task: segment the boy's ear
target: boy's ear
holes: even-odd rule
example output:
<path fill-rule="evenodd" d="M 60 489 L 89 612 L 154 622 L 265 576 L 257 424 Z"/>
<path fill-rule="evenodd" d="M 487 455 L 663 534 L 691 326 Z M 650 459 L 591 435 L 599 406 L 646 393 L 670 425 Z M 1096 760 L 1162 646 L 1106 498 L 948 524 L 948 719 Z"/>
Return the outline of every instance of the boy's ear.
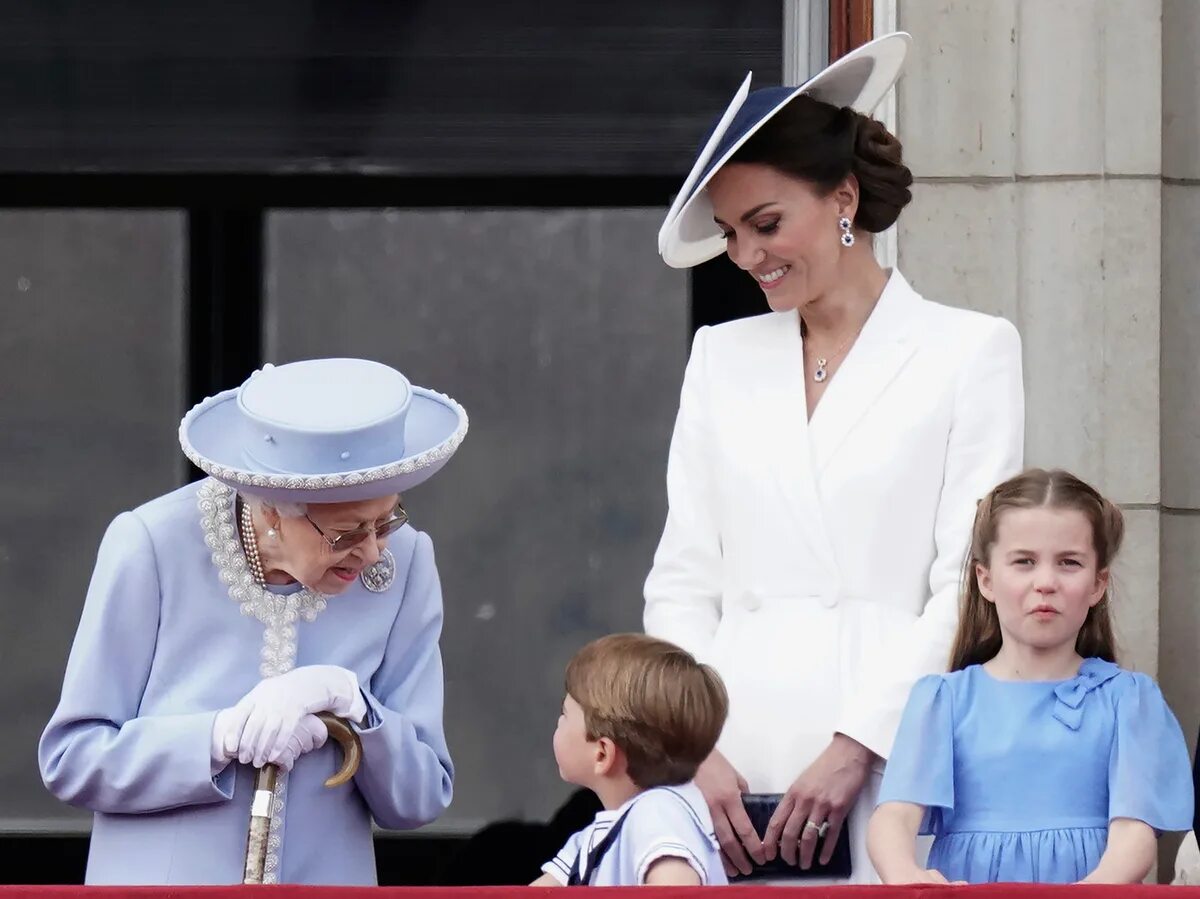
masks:
<path fill-rule="evenodd" d="M 624 769 L 624 754 L 620 749 L 610 738 L 601 737 L 595 742 L 594 773 L 599 777 L 606 777 L 621 773 Z"/>

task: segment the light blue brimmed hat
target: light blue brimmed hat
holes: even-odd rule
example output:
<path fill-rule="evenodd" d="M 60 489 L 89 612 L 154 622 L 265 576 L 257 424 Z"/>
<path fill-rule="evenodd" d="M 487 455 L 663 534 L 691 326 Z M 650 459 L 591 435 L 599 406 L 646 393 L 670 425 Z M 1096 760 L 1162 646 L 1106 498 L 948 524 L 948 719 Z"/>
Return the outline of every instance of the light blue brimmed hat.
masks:
<path fill-rule="evenodd" d="M 667 264 L 676 268 L 688 268 L 709 260 L 725 251 L 725 238 L 713 220 L 713 210 L 705 189 L 712 177 L 756 131 L 797 96 L 806 95 L 838 107 L 848 106 L 867 115 L 877 106 L 898 78 L 912 38 L 904 32 L 895 32 L 876 39 L 853 50 L 798 87 L 767 88 L 750 92 L 751 72 L 747 75 L 729 106 L 706 141 L 659 231 L 658 244 L 660 254 Z"/>
<path fill-rule="evenodd" d="M 399 371 L 378 362 L 342 358 L 301 361 L 278 366 L 265 365 L 238 388 L 205 399 L 183 416 L 178 435 L 185 455 L 205 473 L 240 492 L 278 502 L 332 503 L 371 499 L 402 492 L 430 478 L 449 460 L 464 438 L 469 424 L 465 410 L 455 401 L 439 393 L 412 385 Z"/>

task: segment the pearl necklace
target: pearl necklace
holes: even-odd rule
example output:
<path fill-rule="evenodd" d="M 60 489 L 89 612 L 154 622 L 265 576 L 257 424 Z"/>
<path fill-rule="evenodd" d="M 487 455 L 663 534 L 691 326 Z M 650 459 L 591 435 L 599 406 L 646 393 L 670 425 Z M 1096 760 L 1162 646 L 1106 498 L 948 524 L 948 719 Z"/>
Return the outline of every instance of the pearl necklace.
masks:
<path fill-rule="evenodd" d="M 259 585 L 265 585 L 265 575 L 258 550 L 257 541 L 253 525 L 251 509 L 248 504 L 242 503 L 241 519 L 242 541 L 248 566 L 251 574 Z"/>

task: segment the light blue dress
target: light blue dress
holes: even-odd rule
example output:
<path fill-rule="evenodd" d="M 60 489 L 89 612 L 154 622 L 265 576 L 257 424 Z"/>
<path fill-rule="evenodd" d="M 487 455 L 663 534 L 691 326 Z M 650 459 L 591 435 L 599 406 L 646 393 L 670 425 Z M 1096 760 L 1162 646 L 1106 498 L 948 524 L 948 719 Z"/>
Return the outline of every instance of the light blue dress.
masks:
<path fill-rule="evenodd" d="M 341 760 L 334 741 L 298 759 L 275 811 L 282 839 L 270 849 L 267 875 L 282 882 L 374 885 L 376 880 L 371 824 L 402 830 L 434 820 L 451 801 L 453 772 L 443 733 L 443 674 L 438 643 L 442 620 L 442 599 L 430 539 L 407 525 L 388 537 L 396 574 L 388 588 L 373 593 L 360 581 L 328 602 L 305 592 L 267 598 L 262 608 L 231 597 L 232 567 L 245 572 L 229 489 L 208 481 L 188 486 L 116 517 L 103 539 L 66 672 L 61 699 L 40 743 L 39 760 L 45 784 L 59 799 L 95 812 L 87 874 L 88 884 L 240 884 L 255 780 L 252 768 L 234 763 L 214 774 L 209 752 L 216 710 L 233 705 L 261 679 L 263 663 L 286 656 L 298 665 L 336 664 L 355 671 L 368 706 L 361 767 L 351 783 L 330 790 L 322 785 Z"/>
<path fill-rule="evenodd" d="M 913 687 L 884 775 L 879 802 L 902 801 L 927 807 L 920 833 L 935 835 L 928 864 L 952 881 L 1066 883 L 1080 880 L 1096 867 L 1106 847 L 1108 823 L 1117 817 L 1141 820 L 1158 831 L 1186 831 L 1192 826 L 1193 794 L 1189 757 L 1181 729 L 1153 679 L 1099 659 L 1085 659 L 1076 678 L 1059 682 L 1017 682 L 996 680 L 977 665 L 950 674 L 926 676 Z"/>

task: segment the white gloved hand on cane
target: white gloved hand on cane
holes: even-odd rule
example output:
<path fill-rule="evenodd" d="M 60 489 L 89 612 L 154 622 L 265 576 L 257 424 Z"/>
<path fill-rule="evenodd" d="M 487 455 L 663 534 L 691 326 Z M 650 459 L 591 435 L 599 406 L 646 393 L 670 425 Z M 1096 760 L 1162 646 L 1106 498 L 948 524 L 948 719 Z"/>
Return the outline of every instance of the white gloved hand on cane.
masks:
<path fill-rule="evenodd" d="M 362 721 L 368 711 L 354 672 L 339 666 L 313 665 L 298 667 L 287 673 L 260 681 L 236 706 L 218 713 L 213 732 L 213 757 L 215 762 L 220 754 L 231 761 L 235 756 L 240 762 L 258 767 L 271 763 L 288 771 L 299 756 L 323 745 L 327 737 L 325 725 L 314 717 L 316 712 L 328 711 L 354 722 Z"/>
<path fill-rule="evenodd" d="M 214 776 L 230 762 L 239 759 L 239 746 L 246 721 L 253 708 L 252 704 L 243 704 L 219 711 L 214 724 L 211 751 Z M 274 764 L 284 771 L 290 771 L 300 756 L 323 746 L 329 737 L 326 725 L 315 714 L 308 714 L 301 718 L 292 732 L 287 735 L 286 744 L 278 752 L 267 759 L 267 763 Z"/>

